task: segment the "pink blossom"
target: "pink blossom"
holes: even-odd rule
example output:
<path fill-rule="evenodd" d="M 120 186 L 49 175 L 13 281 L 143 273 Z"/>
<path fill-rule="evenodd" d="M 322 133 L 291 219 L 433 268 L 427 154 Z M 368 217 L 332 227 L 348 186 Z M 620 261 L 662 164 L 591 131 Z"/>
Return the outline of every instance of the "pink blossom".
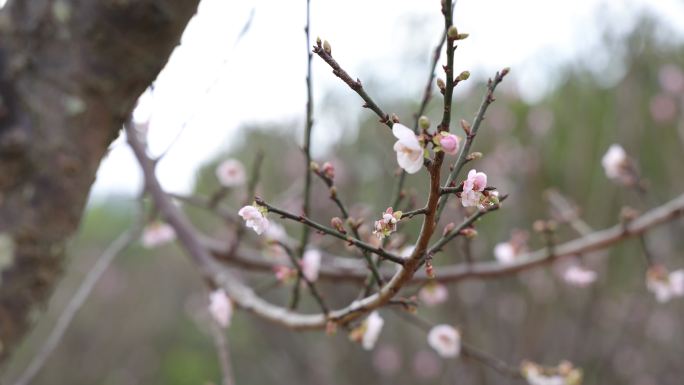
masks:
<path fill-rule="evenodd" d="M 216 176 L 221 185 L 225 187 L 236 187 L 244 184 L 246 180 L 246 173 L 243 165 L 238 159 L 227 159 L 219 164 L 216 169 Z"/>
<path fill-rule="evenodd" d="M 487 175 L 482 172 L 478 172 L 474 169 L 469 171 L 469 172 L 466 180 L 463 185 L 463 192 L 476 191 L 483 192 L 487 185 Z"/>
<path fill-rule="evenodd" d="M 319 275 L 319 271 L 321 263 L 321 253 L 316 249 L 309 249 L 305 251 L 301 261 L 301 266 L 303 275 L 308 281 L 313 282 L 317 280 Z"/>
<path fill-rule="evenodd" d="M 444 132 L 442 132 L 436 136 L 438 139 L 440 148 L 447 154 L 452 155 L 457 155 L 459 150 L 460 144 L 460 138 L 456 135 Z"/>
<path fill-rule="evenodd" d="M 223 289 L 217 289 L 210 294 L 209 312 L 218 324 L 223 328 L 227 328 L 230 324 L 233 312 L 233 305 Z"/>
<path fill-rule="evenodd" d="M 464 207 L 475 207 L 479 206 L 482 199 L 484 197 L 482 193 L 476 191 L 472 191 L 463 192 L 461 195 L 461 202 Z"/>
<path fill-rule="evenodd" d="M 562 276 L 564 281 L 569 284 L 575 286 L 582 287 L 586 287 L 590 285 L 596 281 L 597 277 L 597 273 L 580 265 L 572 264 L 565 269 Z"/>
<path fill-rule="evenodd" d="M 169 224 L 161 222 L 153 222 L 146 226 L 143 232 L 141 241 L 143 246 L 146 248 L 153 248 L 172 241 L 176 238 L 175 230 Z"/>
<path fill-rule="evenodd" d="M 322 165 L 321 172 L 324 176 L 325 176 L 330 179 L 334 179 L 335 173 L 335 169 L 331 162 L 326 162 Z"/>
<path fill-rule="evenodd" d="M 453 327 L 445 324 L 441 324 L 433 327 L 428 334 L 428 344 L 440 355 L 445 358 L 450 358 L 458 356 L 460 354 L 461 346 L 461 340 L 460 333 Z"/>
<path fill-rule="evenodd" d="M 613 179 L 621 179 L 627 170 L 628 166 L 628 158 L 624 149 L 618 144 L 612 144 L 602 158 L 602 165 L 608 178 Z"/>
<path fill-rule="evenodd" d="M 259 235 L 265 232 L 269 227 L 269 222 L 262 212 L 258 207 L 253 206 L 245 206 L 240 209 L 238 213 L 246 222 L 246 226 L 251 228 Z"/>
<path fill-rule="evenodd" d="M 410 174 L 414 174 L 420 170 L 423 164 L 424 154 L 424 150 L 413 131 L 407 127 L 399 123 L 394 123 L 392 130 L 394 136 L 398 139 L 393 148 L 397 155 L 397 161 L 400 167 Z"/>
<path fill-rule="evenodd" d="M 448 289 L 444 285 L 437 283 L 432 282 L 426 285 L 419 291 L 418 296 L 422 303 L 428 306 L 433 306 L 438 305 L 445 302 L 448 298 Z"/>
<path fill-rule="evenodd" d="M 275 276 L 278 281 L 281 282 L 285 282 L 296 275 L 296 270 L 293 269 L 289 267 L 281 265 L 279 265 L 274 267 Z"/>
<path fill-rule="evenodd" d="M 396 347 L 386 345 L 382 346 L 375 350 L 373 357 L 373 365 L 380 374 L 384 376 L 390 376 L 398 372 L 401 367 L 401 355 Z"/>
<path fill-rule="evenodd" d="M 365 321 L 365 331 L 362 338 L 362 345 L 365 350 L 372 350 L 376 343 L 384 324 L 384 321 L 377 311 L 373 311 L 368 317 Z"/>

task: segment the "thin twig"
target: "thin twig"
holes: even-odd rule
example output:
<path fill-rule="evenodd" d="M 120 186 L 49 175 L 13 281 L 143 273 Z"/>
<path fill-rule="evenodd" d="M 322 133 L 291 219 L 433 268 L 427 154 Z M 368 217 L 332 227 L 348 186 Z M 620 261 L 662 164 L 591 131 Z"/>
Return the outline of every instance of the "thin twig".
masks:
<path fill-rule="evenodd" d="M 452 187 L 451 183 L 456 180 L 461 170 L 467 161 L 467 157 L 473 142 L 476 136 L 490 104 L 495 100 L 493 95 L 495 90 L 498 85 L 510 71 L 506 68 L 501 71 L 496 73 L 493 80 L 491 79 L 488 81 L 487 90 L 472 125 L 469 136 L 467 135 L 466 141 L 445 183 L 445 187 Z M 449 195 L 443 195 L 440 199 L 436 217 L 438 222 L 446 205 Z"/>
<path fill-rule="evenodd" d="M 294 253 L 294 251 L 287 245 L 281 242 L 277 242 L 286 252 L 292 264 L 296 270 L 299 276 L 305 283 L 309 289 L 312 295 L 318 303 L 323 313 L 327 315 L 329 313 L 329 309 L 326 305 L 321 294 L 317 289 L 316 285 L 304 275 L 302 267 Z"/>
<path fill-rule="evenodd" d="M 404 263 L 404 259 L 389 252 L 381 248 L 375 247 L 349 235 L 344 234 L 332 228 L 320 224 L 306 217 L 296 215 L 281 209 L 275 207 L 267 203 L 260 198 L 256 199 L 257 204 L 264 207 L 270 212 L 281 215 L 284 219 L 285 218 L 303 223 L 321 232 L 345 241 L 363 250 L 376 254 L 382 258 L 403 265 Z"/>
<path fill-rule="evenodd" d="M 383 111 L 372 98 L 368 95 L 363 87 L 361 82 L 358 78 L 355 80 L 339 65 L 330 52 L 327 53 L 319 39 L 313 49 L 313 53 L 317 54 L 322 59 L 333 69 L 333 74 L 340 78 L 344 82 L 363 99 L 365 103 L 363 107 L 371 110 L 380 118 L 380 122 L 384 124 L 391 129 L 393 125 L 393 122 L 388 114 Z"/>
<path fill-rule="evenodd" d="M 212 320 L 211 325 L 212 333 L 214 338 L 213 339 L 217 353 L 220 369 L 221 367 L 222 379 L 222 385 L 233 385 L 235 384 L 227 338 L 222 330 L 217 323 Z"/>

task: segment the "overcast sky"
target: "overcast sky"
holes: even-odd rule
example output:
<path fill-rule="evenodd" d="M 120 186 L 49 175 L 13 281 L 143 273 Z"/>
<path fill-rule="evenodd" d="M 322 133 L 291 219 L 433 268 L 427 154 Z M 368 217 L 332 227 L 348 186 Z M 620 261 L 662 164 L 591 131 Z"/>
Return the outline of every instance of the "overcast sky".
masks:
<path fill-rule="evenodd" d="M 171 191 L 188 191 L 192 186 L 195 169 L 230 145 L 237 128 L 246 123 L 303 121 L 306 98 L 305 77 L 306 68 L 305 21 L 305 1 L 259 0 L 250 1 L 202 0 L 198 14 L 191 22 L 178 48 L 155 84 L 154 93 L 143 95 L 136 119 L 150 119 L 150 146 L 154 154 L 170 149 L 158 167 L 158 175 L 163 185 Z M 684 33 L 684 2 L 677 0 L 583 0 L 561 1 L 537 0 L 458 0 L 455 10 L 455 23 L 460 31 L 471 34 L 457 50 L 456 70 L 470 70 L 474 77 L 484 78 L 503 67 L 512 67 L 513 81 L 522 97 L 532 102 L 554 87 L 554 71 L 566 63 L 586 65 L 609 80 L 621 74 L 610 59 L 600 48 L 602 32 L 606 30 L 618 35 L 627 33 L 643 13 L 656 16 L 661 40 L 680 40 Z M 334 56 L 352 75 L 392 85 L 392 91 L 419 98 L 428 67 L 415 66 L 429 60 L 429 52 L 440 36 L 443 24 L 437 0 L 344 0 L 312 0 L 312 38 L 319 36 L 331 42 Z M 139 189 L 141 177 L 132 155 L 121 140 L 117 140 L 101 166 L 93 191 L 93 199 L 100 200 L 112 194 L 132 194 Z M 359 103 L 330 72 L 324 63 L 314 59 L 314 95 L 317 100 L 335 89 L 357 107 Z M 251 19 L 249 30 L 239 39 L 241 29 Z M 336 124 L 317 115 L 318 123 Z M 353 108 L 348 114 L 364 113 L 360 108 Z"/>

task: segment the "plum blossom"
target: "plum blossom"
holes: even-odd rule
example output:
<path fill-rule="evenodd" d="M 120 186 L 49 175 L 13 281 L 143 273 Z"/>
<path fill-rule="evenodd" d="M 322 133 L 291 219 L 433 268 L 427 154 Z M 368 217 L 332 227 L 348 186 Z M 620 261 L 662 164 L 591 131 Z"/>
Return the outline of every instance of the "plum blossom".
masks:
<path fill-rule="evenodd" d="M 383 214 L 381 219 L 375 221 L 374 226 L 373 234 L 375 234 L 378 239 L 382 239 L 390 235 L 391 233 L 396 231 L 396 226 L 397 222 L 401 219 L 402 213 L 401 211 L 394 212 L 390 206 Z"/>
<path fill-rule="evenodd" d="M 498 262 L 502 264 L 510 264 L 515 262 L 522 253 L 526 251 L 527 240 L 529 236 L 525 231 L 516 230 L 512 232 L 510 240 L 505 242 L 498 243 L 494 249 L 494 255 Z"/>
<path fill-rule="evenodd" d="M 612 144 L 602 158 L 602 165 L 606 174 L 609 179 L 622 179 L 628 170 L 629 162 L 627 155 L 623 147 L 618 144 Z"/>
<path fill-rule="evenodd" d="M 657 301 L 661 303 L 665 303 L 674 298 L 680 297 L 684 297 L 684 269 L 677 270 L 669 273 L 663 266 L 654 266 L 648 270 L 646 283 L 648 290 L 654 293 Z"/>
<path fill-rule="evenodd" d="M 482 172 L 478 172 L 474 169 L 471 169 L 468 174 L 467 178 L 463 185 L 463 192 L 474 191 L 483 192 L 487 185 L 487 175 Z"/>
<path fill-rule="evenodd" d="M 230 324 L 233 312 L 233 305 L 223 289 L 218 289 L 210 293 L 209 300 L 210 298 L 209 308 L 209 312 L 217 323 L 223 328 L 227 328 Z"/>
<path fill-rule="evenodd" d="M 445 358 L 450 358 L 458 356 L 460 354 L 461 346 L 461 340 L 460 333 L 456 329 L 449 325 L 443 324 L 434 326 L 429 332 L 427 337 L 428 341 L 428 344 L 441 356 Z"/>
<path fill-rule="evenodd" d="M 420 170 L 423 164 L 424 154 L 424 150 L 414 132 L 407 127 L 399 123 L 394 123 L 392 130 L 394 136 L 398 139 L 393 146 L 394 151 L 397 153 L 397 161 L 400 167 L 410 174 L 414 174 Z"/>
<path fill-rule="evenodd" d="M 153 248 L 172 241 L 176 238 L 175 230 L 167 223 L 157 221 L 146 226 L 143 232 L 141 242 L 144 248 Z"/>
<path fill-rule="evenodd" d="M 308 281 L 313 282 L 317 280 L 319 275 L 319 271 L 321 263 L 321 253 L 316 249 L 309 249 L 304 252 L 302 257 L 301 264 L 302 272 L 304 276 Z"/>
<path fill-rule="evenodd" d="M 561 362 L 557 367 L 549 368 L 545 368 L 531 362 L 527 361 L 522 364 L 521 369 L 523 377 L 526 379 L 529 385 L 580 385 L 582 381 L 582 371 L 578 368 L 574 368 L 570 362 L 566 361 Z"/>
<path fill-rule="evenodd" d="M 581 287 L 586 287 L 590 285 L 596 281 L 597 277 L 597 273 L 594 271 L 577 264 L 572 264 L 563 271 L 562 276 L 563 280 L 567 283 L 574 286 Z"/>
<path fill-rule="evenodd" d="M 436 152 L 437 151 L 441 150 L 450 155 L 457 155 L 459 150 L 460 144 L 460 138 L 456 135 L 452 134 L 443 131 L 438 134 L 434 136 L 433 141 L 437 147 L 435 147 Z"/>
<path fill-rule="evenodd" d="M 372 350 L 376 343 L 384 324 L 384 321 L 377 311 L 373 311 L 365 321 L 365 331 L 362 338 L 362 345 L 365 350 Z"/>
<path fill-rule="evenodd" d="M 482 192 L 484 191 L 487 185 L 487 175 L 482 172 L 478 172 L 474 169 L 469 171 L 467 178 L 463 183 L 463 191 L 461 194 L 461 202 L 464 207 L 471 207 L 480 206 L 485 196 Z"/>
<path fill-rule="evenodd" d="M 448 298 L 448 289 L 444 285 L 437 283 L 433 282 L 426 285 L 419 291 L 418 296 L 421 302 L 428 306 L 433 306 L 438 305 L 445 302 Z"/>
<path fill-rule="evenodd" d="M 241 208 L 238 213 L 245 221 L 245 226 L 252 228 L 259 236 L 263 233 L 268 229 L 270 224 L 268 220 L 263 213 L 264 209 L 257 207 L 253 205 L 249 205 Z"/>
<path fill-rule="evenodd" d="M 267 241 L 276 241 L 285 242 L 288 240 L 288 236 L 283 226 L 277 223 L 270 223 L 266 229 L 264 235 Z"/>
<path fill-rule="evenodd" d="M 225 187 L 236 187 L 244 184 L 246 180 L 246 173 L 243 165 L 238 159 L 227 159 L 219 164 L 215 170 L 216 176 L 221 185 Z"/>
<path fill-rule="evenodd" d="M 276 279 L 280 282 L 286 282 L 297 275 L 297 274 L 296 270 L 286 266 L 280 265 L 274 267 L 274 271 Z"/>
<path fill-rule="evenodd" d="M 509 242 L 503 242 L 497 244 L 494 249 L 494 253 L 495 257 L 500 263 L 505 264 L 509 264 L 515 262 L 517 254 L 515 249 L 513 245 Z"/>

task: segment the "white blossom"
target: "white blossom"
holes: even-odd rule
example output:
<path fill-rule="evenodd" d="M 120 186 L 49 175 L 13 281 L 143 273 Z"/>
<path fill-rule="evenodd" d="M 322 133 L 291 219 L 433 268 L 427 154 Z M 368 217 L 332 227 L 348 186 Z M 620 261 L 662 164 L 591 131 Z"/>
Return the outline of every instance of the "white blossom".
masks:
<path fill-rule="evenodd" d="M 494 255 L 498 262 L 502 264 L 509 264 L 514 263 L 518 254 L 514 245 L 510 242 L 503 242 L 497 244 L 494 249 Z"/>
<path fill-rule="evenodd" d="M 434 306 L 445 302 L 448 298 L 448 289 L 444 285 L 437 283 L 430 283 L 426 285 L 419 291 L 418 296 L 421 302 L 428 306 Z"/>
<path fill-rule="evenodd" d="M 209 306 L 209 311 L 212 316 L 219 325 L 224 328 L 227 328 L 230 324 L 233 312 L 233 305 L 223 289 L 218 289 L 209 294 L 210 301 Z"/>
<path fill-rule="evenodd" d="M 263 233 L 268 229 L 270 224 L 268 220 L 264 215 L 259 208 L 249 205 L 251 206 L 245 206 L 240 209 L 238 213 L 246 222 L 246 226 L 252 228 L 259 236 Z"/>
<path fill-rule="evenodd" d="M 142 236 L 141 243 L 146 248 L 152 248 L 173 241 L 176 237 L 175 230 L 169 224 L 161 222 L 153 222 L 145 227 Z"/>
<path fill-rule="evenodd" d="M 216 176 L 221 185 L 225 187 L 236 187 L 244 184 L 246 180 L 246 173 L 243 165 L 238 159 L 227 159 L 219 164 L 215 170 Z"/>
<path fill-rule="evenodd" d="M 651 268 L 647 274 L 647 288 L 655 295 L 657 302 L 664 303 L 674 298 L 680 297 L 684 297 L 684 270 L 677 270 L 668 274 L 664 269 L 657 269 Z"/>
<path fill-rule="evenodd" d="M 317 280 L 319 275 L 319 271 L 321 263 L 321 253 L 316 249 L 309 249 L 304 252 L 301 263 L 302 272 L 304 276 L 308 281 L 313 282 Z"/>
<path fill-rule="evenodd" d="M 563 272 L 562 277 L 565 282 L 571 285 L 582 287 L 586 287 L 590 285 L 596 281 L 597 277 L 597 273 L 580 265 L 572 264 L 566 268 Z"/>
<path fill-rule="evenodd" d="M 441 324 L 433 327 L 428 334 L 428 344 L 441 356 L 445 358 L 450 358 L 458 356 L 460 354 L 461 346 L 461 340 L 460 333 L 453 327 L 445 324 Z"/>
<path fill-rule="evenodd" d="M 628 162 L 628 157 L 623 147 L 618 144 L 612 144 L 603 157 L 601 163 L 608 178 L 613 179 L 619 179 L 624 176 Z"/>
<path fill-rule="evenodd" d="M 393 146 L 394 151 L 397 153 L 397 161 L 400 167 L 410 174 L 418 172 L 421 168 L 423 164 L 424 154 L 424 150 L 413 131 L 407 127 L 399 123 L 394 123 L 392 130 L 394 136 L 398 139 Z"/>
<path fill-rule="evenodd" d="M 362 338 L 362 345 L 364 349 L 368 350 L 372 350 L 376 343 L 383 327 L 384 321 L 377 311 L 373 311 L 368 317 L 365 322 L 365 331 Z"/>

